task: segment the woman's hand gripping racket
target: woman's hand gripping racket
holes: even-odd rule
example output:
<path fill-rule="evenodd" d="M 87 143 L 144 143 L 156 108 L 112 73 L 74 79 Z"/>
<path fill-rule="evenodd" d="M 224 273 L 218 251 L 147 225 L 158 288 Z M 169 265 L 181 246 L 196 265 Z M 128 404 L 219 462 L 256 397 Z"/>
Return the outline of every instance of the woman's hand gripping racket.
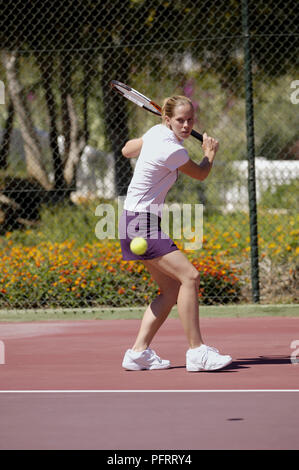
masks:
<path fill-rule="evenodd" d="M 154 102 L 134 89 L 116 80 L 111 80 L 110 85 L 113 89 L 132 102 L 148 111 L 149 111 L 158 116 L 162 116 L 162 108 Z M 203 142 L 203 136 L 195 130 L 191 130 L 191 135 L 199 141 Z"/>

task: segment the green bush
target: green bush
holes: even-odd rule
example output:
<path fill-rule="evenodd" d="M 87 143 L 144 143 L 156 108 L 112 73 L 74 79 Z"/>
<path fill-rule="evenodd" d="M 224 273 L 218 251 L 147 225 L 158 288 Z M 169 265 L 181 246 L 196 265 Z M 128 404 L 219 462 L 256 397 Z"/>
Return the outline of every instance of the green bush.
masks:
<path fill-rule="evenodd" d="M 298 188 L 299 179 L 298 178 L 287 184 L 282 184 L 274 188 L 275 189 L 270 188 L 265 191 L 262 195 L 260 203 L 261 207 L 272 209 L 286 209 L 292 211 L 297 211 L 299 203 Z"/>
<path fill-rule="evenodd" d="M 0 308 L 68 308 L 110 306 L 111 307 L 141 305 L 148 303 L 158 292 L 157 286 L 141 262 L 123 262 L 118 241 L 105 240 L 79 246 L 73 241 L 67 241 L 60 243 L 42 242 L 35 246 L 30 246 L 17 245 L 8 240 L 6 247 L 1 249 L 0 273 Z M 191 256 L 191 260 L 201 274 L 201 284 L 199 292 L 200 303 L 209 304 L 234 302 L 240 300 L 240 284 L 236 270 L 232 269 L 229 264 L 210 257 L 199 260 Z"/>
<path fill-rule="evenodd" d="M 63 205 L 43 208 L 40 223 L 34 228 L 24 231 L 15 231 L 0 238 L 0 308 L 51 308 L 145 305 L 157 294 L 157 287 L 144 267 L 141 263 L 122 261 L 119 240 L 96 240 L 95 228 L 99 218 L 95 216 L 95 208 L 99 202 L 79 206 Z M 199 271 L 201 276 L 199 299 L 202 304 L 221 304 L 246 300 L 243 296 L 244 288 L 248 292 L 250 285 L 250 250 L 249 215 L 244 213 L 222 215 L 218 214 L 204 216 L 203 236 L 203 249 L 186 254 Z M 298 254 L 297 242 L 299 233 L 298 225 L 299 219 L 294 213 L 276 214 L 260 211 L 258 215 L 259 227 L 259 252 L 261 260 L 266 257 L 268 263 L 286 272 L 294 268 Z M 242 271 L 235 269 L 238 265 Z"/>

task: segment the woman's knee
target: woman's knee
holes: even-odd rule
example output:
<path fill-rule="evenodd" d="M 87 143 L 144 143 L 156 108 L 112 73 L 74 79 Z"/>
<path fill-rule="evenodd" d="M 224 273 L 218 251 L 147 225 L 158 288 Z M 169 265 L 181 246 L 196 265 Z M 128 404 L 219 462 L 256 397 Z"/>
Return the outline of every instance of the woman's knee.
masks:
<path fill-rule="evenodd" d="M 183 283 L 191 283 L 197 285 L 195 286 L 199 286 L 200 280 L 200 274 L 195 267 L 194 269 L 190 270 L 184 277 Z"/>

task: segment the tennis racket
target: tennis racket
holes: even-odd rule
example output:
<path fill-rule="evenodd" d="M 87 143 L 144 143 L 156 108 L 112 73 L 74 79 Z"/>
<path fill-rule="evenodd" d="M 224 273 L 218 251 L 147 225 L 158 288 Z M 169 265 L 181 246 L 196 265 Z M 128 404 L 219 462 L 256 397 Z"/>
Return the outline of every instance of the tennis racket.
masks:
<path fill-rule="evenodd" d="M 113 79 L 110 83 L 111 88 L 116 91 L 123 96 L 132 102 L 150 112 L 158 116 L 162 116 L 162 108 L 157 104 L 147 97 L 130 87 L 121 82 L 114 80 Z M 202 142 L 203 142 L 203 136 L 196 131 L 192 129 L 191 134 L 193 137 Z"/>

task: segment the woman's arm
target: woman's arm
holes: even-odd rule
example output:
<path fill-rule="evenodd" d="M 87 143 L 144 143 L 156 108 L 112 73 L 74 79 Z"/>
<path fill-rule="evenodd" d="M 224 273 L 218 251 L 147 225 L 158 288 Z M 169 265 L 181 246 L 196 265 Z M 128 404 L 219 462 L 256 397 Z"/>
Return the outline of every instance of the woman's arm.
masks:
<path fill-rule="evenodd" d="M 143 142 L 142 138 L 136 138 L 138 139 L 133 139 L 126 142 L 125 146 L 122 149 L 122 153 L 124 157 L 129 158 L 134 158 L 139 156 L 143 143 Z"/>
<path fill-rule="evenodd" d="M 179 170 L 184 173 L 191 177 L 202 181 L 202 180 L 206 179 L 209 174 L 212 167 L 215 156 L 219 147 L 218 141 L 210 137 L 209 138 L 205 132 L 203 135 L 203 142 L 202 146 L 205 155 L 203 159 L 200 164 L 195 163 L 194 161 L 190 160 L 185 164 L 180 167 L 179 166 Z"/>

